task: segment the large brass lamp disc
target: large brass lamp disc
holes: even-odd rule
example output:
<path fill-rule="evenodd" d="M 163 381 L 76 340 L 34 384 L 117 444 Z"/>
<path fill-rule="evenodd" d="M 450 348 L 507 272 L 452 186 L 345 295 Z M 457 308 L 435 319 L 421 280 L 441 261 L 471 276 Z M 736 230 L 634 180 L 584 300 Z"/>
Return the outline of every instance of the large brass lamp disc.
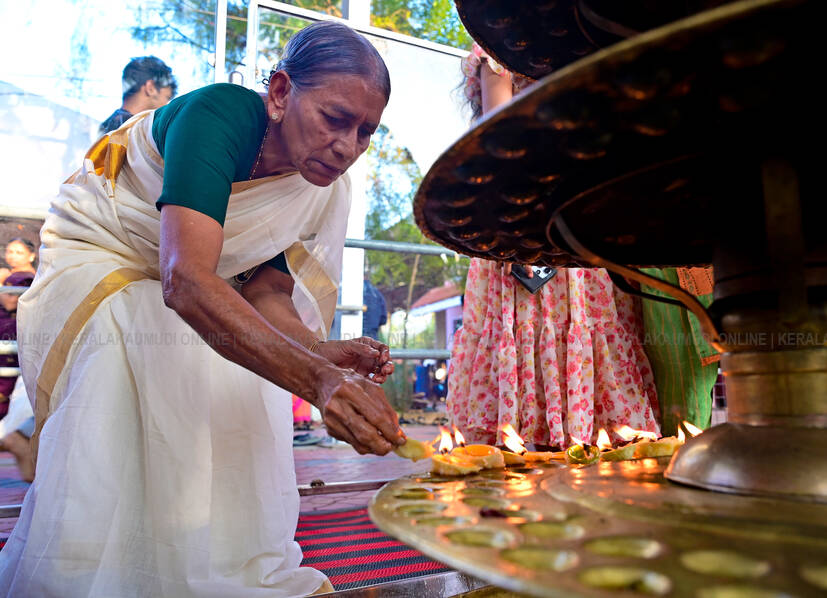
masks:
<path fill-rule="evenodd" d="M 370 516 L 380 529 L 445 564 L 502 588 L 545 598 L 663 596 L 701 598 L 752 598 L 815 597 L 827 593 L 827 505 L 706 492 L 669 483 L 661 475 L 668 458 L 597 464 L 585 467 L 548 466 L 487 471 L 464 478 L 437 477 L 426 474 L 398 479 L 379 491 L 369 506 Z"/>

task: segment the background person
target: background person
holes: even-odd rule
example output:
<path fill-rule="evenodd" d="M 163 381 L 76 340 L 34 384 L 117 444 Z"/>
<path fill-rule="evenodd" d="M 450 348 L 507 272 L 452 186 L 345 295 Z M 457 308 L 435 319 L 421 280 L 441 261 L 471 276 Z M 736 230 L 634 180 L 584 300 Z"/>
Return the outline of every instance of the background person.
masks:
<path fill-rule="evenodd" d="M 299 566 L 303 556 L 294 538 L 299 505 L 293 462 L 291 392 L 314 403 L 330 433 L 350 443 L 360 453 L 384 454 L 405 441 L 395 415 L 379 385 L 393 370 L 386 345 L 366 339 L 324 342 L 335 310 L 350 198 L 350 181 L 344 173 L 367 148 L 390 96 L 389 74 L 380 56 L 367 40 L 342 24 L 324 21 L 297 32 L 287 44 L 265 98 L 243 87 L 227 84 L 209 85 L 131 121 L 121 132 L 128 137 L 125 153 L 109 136 L 98 141 L 92 153 L 109 166 L 103 176 L 80 170 L 62 189 L 44 223 L 38 276 L 19 306 L 20 333 L 32 338 L 22 347 L 21 360 L 27 389 L 35 395 L 37 471 L 16 527 L 0 555 L 0 596 L 221 596 L 227 598 L 306 595 L 330 585 L 321 571 Z M 154 336 L 165 340 L 145 343 L 128 340 Z"/>
<path fill-rule="evenodd" d="M 147 110 L 153 110 L 164 106 L 176 95 L 177 83 L 172 74 L 171 68 L 155 56 L 147 56 L 132 59 L 123 70 L 122 80 L 123 94 L 123 102 L 121 107 L 116 110 L 100 125 L 99 132 L 102 135 L 118 128 L 135 114 Z"/>
<path fill-rule="evenodd" d="M 2 425 L 0 429 L 0 450 L 6 450 L 14 456 L 23 481 L 32 482 L 34 475 L 34 464 L 30 442 L 34 427 L 34 418 L 24 389 L 16 387 L 18 376 L 0 376 L 0 418 Z M 34 244 L 24 238 L 14 238 L 6 245 L 5 260 L 8 267 L 1 272 L 3 286 L 30 286 L 35 274 L 35 264 L 36 254 Z M 19 295 L 10 293 L 0 293 L 0 341 L 17 341 L 17 324 L 16 315 Z M 0 367 L 19 368 L 17 353 L 0 353 Z M 15 411 L 9 412 L 14 404 Z M 14 421 L 6 421 L 7 417 Z"/>
<path fill-rule="evenodd" d="M 379 328 L 387 322 L 387 311 L 386 302 L 381 292 L 365 277 L 363 287 L 363 299 L 366 309 L 363 315 L 363 320 L 362 329 L 363 335 L 374 339 L 378 338 Z"/>
<path fill-rule="evenodd" d="M 676 435 L 680 423 L 685 420 L 704 430 L 710 425 L 713 404 L 712 391 L 718 376 L 720 355 L 705 339 L 696 316 L 686 309 L 675 305 L 645 299 L 642 303 L 646 335 L 645 349 L 653 369 L 663 421 L 662 430 L 665 435 Z M 713 271 L 711 267 L 642 269 L 645 273 L 680 287 L 694 295 L 706 308 L 713 302 Z M 672 297 L 648 285 L 641 285 L 644 292 L 667 298 Z"/>
<path fill-rule="evenodd" d="M 14 238 L 7 244 L 5 252 L 5 260 L 8 267 L 0 270 L 0 275 L 3 286 L 30 286 L 35 274 L 35 265 L 36 254 L 34 245 L 28 240 L 21 238 Z M 16 317 L 19 295 L 10 293 L 0 293 L 0 340 L 7 341 L 15 341 L 17 337 L 17 321 Z M 18 376 L 5 376 L 0 378 L 0 419 L 8 412 L 9 401 Z M 18 362 L 16 353 L 0 354 L 0 367 L 18 368 Z"/>

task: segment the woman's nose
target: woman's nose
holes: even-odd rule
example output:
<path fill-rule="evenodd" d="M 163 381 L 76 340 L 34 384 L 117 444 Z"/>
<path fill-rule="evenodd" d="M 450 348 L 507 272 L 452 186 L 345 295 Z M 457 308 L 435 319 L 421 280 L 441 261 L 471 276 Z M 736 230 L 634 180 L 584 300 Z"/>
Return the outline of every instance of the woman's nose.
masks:
<path fill-rule="evenodd" d="M 349 163 L 357 158 L 359 153 L 358 142 L 358 134 L 357 130 L 353 129 L 337 137 L 333 145 L 333 149 L 341 158 Z"/>

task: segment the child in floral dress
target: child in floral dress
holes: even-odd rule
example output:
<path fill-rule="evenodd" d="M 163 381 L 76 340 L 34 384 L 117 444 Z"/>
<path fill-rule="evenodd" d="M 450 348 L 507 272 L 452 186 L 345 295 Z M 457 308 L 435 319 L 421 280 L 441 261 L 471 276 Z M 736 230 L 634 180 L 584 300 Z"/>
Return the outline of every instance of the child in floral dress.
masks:
<path fill-rule="evenodd" d="M 640 342 L 641 321 L 636 300 L 615 288 L 604 269 L 563 268 L 534 295 L 527 291 L 508 273 L 509 268 L 497 262 L 473 258 L 468 274 L 463 309 L 463 325 L 455 335 L 450 368 L 447 403 L 452 421 L 469 441 L 495 444 L 502 441 L 498 431 L 509 422 L 528 443 L 565 447 L 577 441 L 594 443 L 599 428 L 605 428 L 615 440 L 615 429 L 623 425 L 658 433 L 656 393 L 651 369 Z M 513 91 L 520 88 L 525 81 L 512 82 L 512 74 L 495 63 L 476 45 L 463 62 L 466 95 L 476 117 L 511 98 Z"/>

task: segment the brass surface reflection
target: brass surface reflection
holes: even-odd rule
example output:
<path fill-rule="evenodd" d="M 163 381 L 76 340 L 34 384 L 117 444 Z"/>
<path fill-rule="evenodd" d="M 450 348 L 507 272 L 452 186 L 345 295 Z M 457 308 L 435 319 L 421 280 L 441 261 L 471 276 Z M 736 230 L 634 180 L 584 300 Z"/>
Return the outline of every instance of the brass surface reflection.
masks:
<path fill-rule="evenodd" d="M 441 562 L 507 591 L 549 598 L 667 595 L 690 598 L 714 598 L 767 596 L 817 596 L 827 590 L 827 504 L 715 493 L 671 483 L 662 476 L 669 461 L 668 457 L 635 461 L 603 463 L 587 467 L 559 467 L 544 469 L 543 473 L 505 482 L 505 469 L 443 483 L 430 501 L 398 498 L 424 476 L 412 475 L 387 484 L 374 497 L 369 507 L 370 516 L 380 529 Z M 509 507 L 491 507 L 469 499 L 505 501 Z M 494 477 L 505 483 L 491 484 Z"/>

